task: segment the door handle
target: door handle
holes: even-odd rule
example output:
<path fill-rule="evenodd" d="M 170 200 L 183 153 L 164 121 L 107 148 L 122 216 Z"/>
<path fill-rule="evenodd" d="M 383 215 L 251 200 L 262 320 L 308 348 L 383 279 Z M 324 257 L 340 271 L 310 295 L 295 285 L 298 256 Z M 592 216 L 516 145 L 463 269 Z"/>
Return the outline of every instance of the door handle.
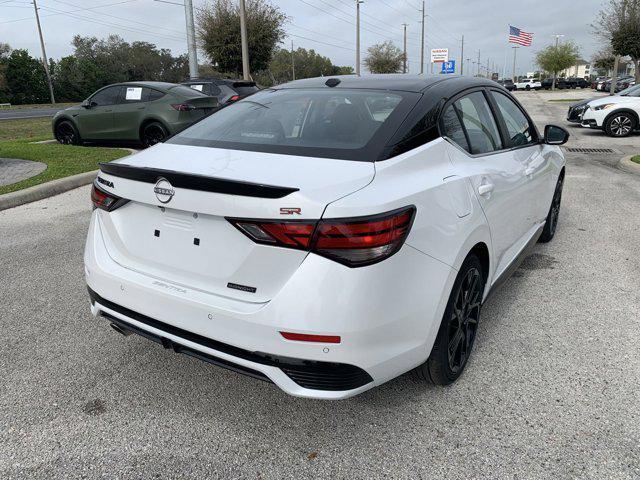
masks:
<path fill-rule="evenodd" d="M 527 167 L 529 168 L 525 169 L 525 175 L 527 176 L 531 176 L 535 173 L 536 169 L 535 167 Z"/>
<path fill-rule="evenodd" d="M 492 193 L 494 189 L 494 185 L 490 183 L 484 183 L 478 187 L 478 194 L 482 196 L 487 196 Z"/>

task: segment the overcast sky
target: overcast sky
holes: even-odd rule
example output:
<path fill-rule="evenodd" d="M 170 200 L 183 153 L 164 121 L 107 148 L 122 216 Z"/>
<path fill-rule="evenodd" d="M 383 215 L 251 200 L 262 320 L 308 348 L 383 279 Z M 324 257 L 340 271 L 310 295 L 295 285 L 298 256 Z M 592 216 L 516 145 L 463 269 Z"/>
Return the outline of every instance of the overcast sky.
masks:
<path fill-rule="evenodd" d="M 479 49 L 482 66 L 490 60 L 501 73 L 506 63 L 508 77 L 512 69 L 513 51 L 507 41 L 509 23 L 535 35 L 532 47 L 518 49 L 517 69 L 520 74 L 533 70 L 534 53 L 554 40 L 553 34 L 564 34 L 563 40 L 573 40 L 580 46 L 583 57 L 589 59 L 599 46 L 590 26 L 602 4 L 602 0 L 426 0 L 426 57 L 430 48 L 449 48 L 451 57 L 459 61 L 461 35 L 465 38 L 464 57 L 477 62 Z M 48 57 L 57 58 L 72 53 L 70 42 L 74 34 L 102 37 L 114 32 L 129 41 L 142 40 L 156 43 L 159 47 L 170 48 L 176 55 L 186 50 L 184 11 L 182 7 L 152 0 L 38 0 Z M 294 45 L 309 48 L 331 58 L 334 64 L 354 66 L 355 57 L 355 0 L 270 0 L 289 16 L 287 47 L 294 41 Z M 361 38 L 363 59 L 369 46 L 390 39 L 402 48 L 402 24 L 407 22 L 409 70 L 419 73 L 420 51 L 420 0 L 366 0 L 361 6 Z M 31 0 L 0 0 L 0 42 L 7 42 L 14 48 L 26 48 L 35 56 L 41 55 Z M 193 0 L 196 7 L 203 5 L 207 0 Z M 205 60 L 200 53 L 200 64 Z M 178 3 L 182 0 L 164 0 Z"/>

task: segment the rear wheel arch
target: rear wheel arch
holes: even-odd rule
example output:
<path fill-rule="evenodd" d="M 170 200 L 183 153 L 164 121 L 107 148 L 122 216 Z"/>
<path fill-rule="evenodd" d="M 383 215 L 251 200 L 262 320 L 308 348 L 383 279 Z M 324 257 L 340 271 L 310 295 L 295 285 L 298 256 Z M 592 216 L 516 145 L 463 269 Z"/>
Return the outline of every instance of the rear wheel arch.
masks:
<path fill-rule="evenodd" d="M 488 246 L 483 242 L 479 242 L 473 247 L 467 255 L 467 257 L 472 254 L 476 256 L 480 261 L 485 279 L 486 282 L 489 274 L 490 264 L 490 255 Z"/>
<path fill-rule="evenodd" d="M 170 132 L 170 130 L 167 126 L 165 122 L 158 118 L 152 117 L 147 117 L 141 122 L 138 133 L 139 133 L 139 137 L 141 137 L 145 127 L 152 123 L 157 123 L 161 124 L 164 129 L 168 132 Z"/>

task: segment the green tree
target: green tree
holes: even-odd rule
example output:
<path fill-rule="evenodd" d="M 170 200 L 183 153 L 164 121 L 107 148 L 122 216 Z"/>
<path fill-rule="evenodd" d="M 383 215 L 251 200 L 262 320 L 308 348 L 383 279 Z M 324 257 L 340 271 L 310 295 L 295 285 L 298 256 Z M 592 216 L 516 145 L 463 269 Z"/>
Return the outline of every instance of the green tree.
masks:
<path fill-rule="evenodd" d="M 332 69 L 332 75 L 351 75 L 355 74 L 354 68 L 350 66 L 338 66 L 334 65 Z"/>
<path fill-rule="evenodd" d="M 578 47 L 573 42 L 567 42 L 556 45 L 550 45 L 541 51 L 537 52 L 536 57 L 536 63 L 544 70 L 553 73 L 554 79 L 552 85 L 552 90 L 555 90 L 555 78 L 559 72 L 576 64 L 580 55 Z"/>
<path fill-rule="evenodd" d="M 19 49 L 11 52 L 5 63 L 5 77 L 11 103 L 18 104 L 45 103 L 49 101 L 49 90 L 43 65 L 39 60 L 30 56 L 27 50 Z"/>
<path fill-rule="evenodd" d="M 228 0 L 214 0 L 199 9 L 197 13 L 197 29 L 200 45 L 212 63 L 219 71 L 231 73 L 238 77 L 242 71 L 240 20 L 239 7 L 236 1 Z M 284 26 L 287 17 L 279 8 L 270 4 L 265 0 L 247 0 L 246 5 L 247 12 L 246 16 L 250 71 L 255 72 L 263 70 L 267 70 L 278 45 L 283 39 L 285 35 Z"/>
<path fill-rule="evenodd" d="M 275 79 L 276 83 L 284 83 L 293 80 L 292 61 L 295 65 L 295 73 L 296 79 L 309 78 L 321 76 L 332 75 L 334 70 L 334 66 L 329 58 L 316 53 L 313 49 L 307 50 L 303 48 L 297 48 L 294 52 L 284 49 L 279 49 L 275 54 L 269 66 L 269 70 Z"/>
<path fill-rule="evenodd" d="M 610 43 L 613 54 L 623 56 L 629 56 L 635 67 L 635 77 L 637 82 L 640 82 L 640 0 L 609 0 L 607 7 L 600 11 L 596 23 L 596 33 L 604 40 Z"/>
<path fill-rule="evenodd" d="M 9 56 L 11 52 L 11 48 L 8 44 L 0 42 L 0 103 L 4 103 L 9 101 L 9 94 L 8 87 L 5 74 L 7 61 Z"/>
<path fill-rule="evenodd" d="M 389 41 L 371 46 L 367 51 L 368 52 L 367 56 L 364 60 L 364 63 L 371 73 L 397 73 L 401 71 L 404 58 L 403 52 L 390 41 Z"/>

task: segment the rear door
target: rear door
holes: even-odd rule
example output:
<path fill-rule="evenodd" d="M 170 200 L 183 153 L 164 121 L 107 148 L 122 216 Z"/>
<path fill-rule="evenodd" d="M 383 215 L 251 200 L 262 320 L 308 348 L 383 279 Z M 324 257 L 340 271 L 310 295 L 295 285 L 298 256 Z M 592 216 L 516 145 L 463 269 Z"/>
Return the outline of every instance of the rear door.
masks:
<path fill-rule="evenodd" d="M 146 87 L 126 85 L 119 100 L 118 104 L 113 106 L 114 129 L 115 139 L 128 140 L 138 140 L 141 123 L 144 118 L 149 100 L 151 91 L 156 91 Z M 163 95 L 159 91 L 160 97 Z"/>
<path fill-rule="evenodd" d="M 90 140 L 105 140 L 114 138 L 114 120 L 113 116 L 114 106 L 118 103 L 123 87 L 119 85 L 113 85 L 105 88 L 99 91 L 89 99 L 90 108 L 84 108 L 79 114 L 78 126 L 80 135 L 83 139 Z"/>
<path fill-rule="evenodd" d="M 460 175 L 468 178 L 487 218 L 491 233 L 498 274 L 508 265 L 526 242 L 526 238 L 532 222 L 527 195 L 528 181 L 525 173 L 526 163 L 521 157 L 506 149 L 496 120 L 483 90 L 477 90 L 463 95 L 447 106 L 443 114 L 442 124 L 445 136 L 458 147 L 449 149 L 452 162 L 460 169 Z"/>

